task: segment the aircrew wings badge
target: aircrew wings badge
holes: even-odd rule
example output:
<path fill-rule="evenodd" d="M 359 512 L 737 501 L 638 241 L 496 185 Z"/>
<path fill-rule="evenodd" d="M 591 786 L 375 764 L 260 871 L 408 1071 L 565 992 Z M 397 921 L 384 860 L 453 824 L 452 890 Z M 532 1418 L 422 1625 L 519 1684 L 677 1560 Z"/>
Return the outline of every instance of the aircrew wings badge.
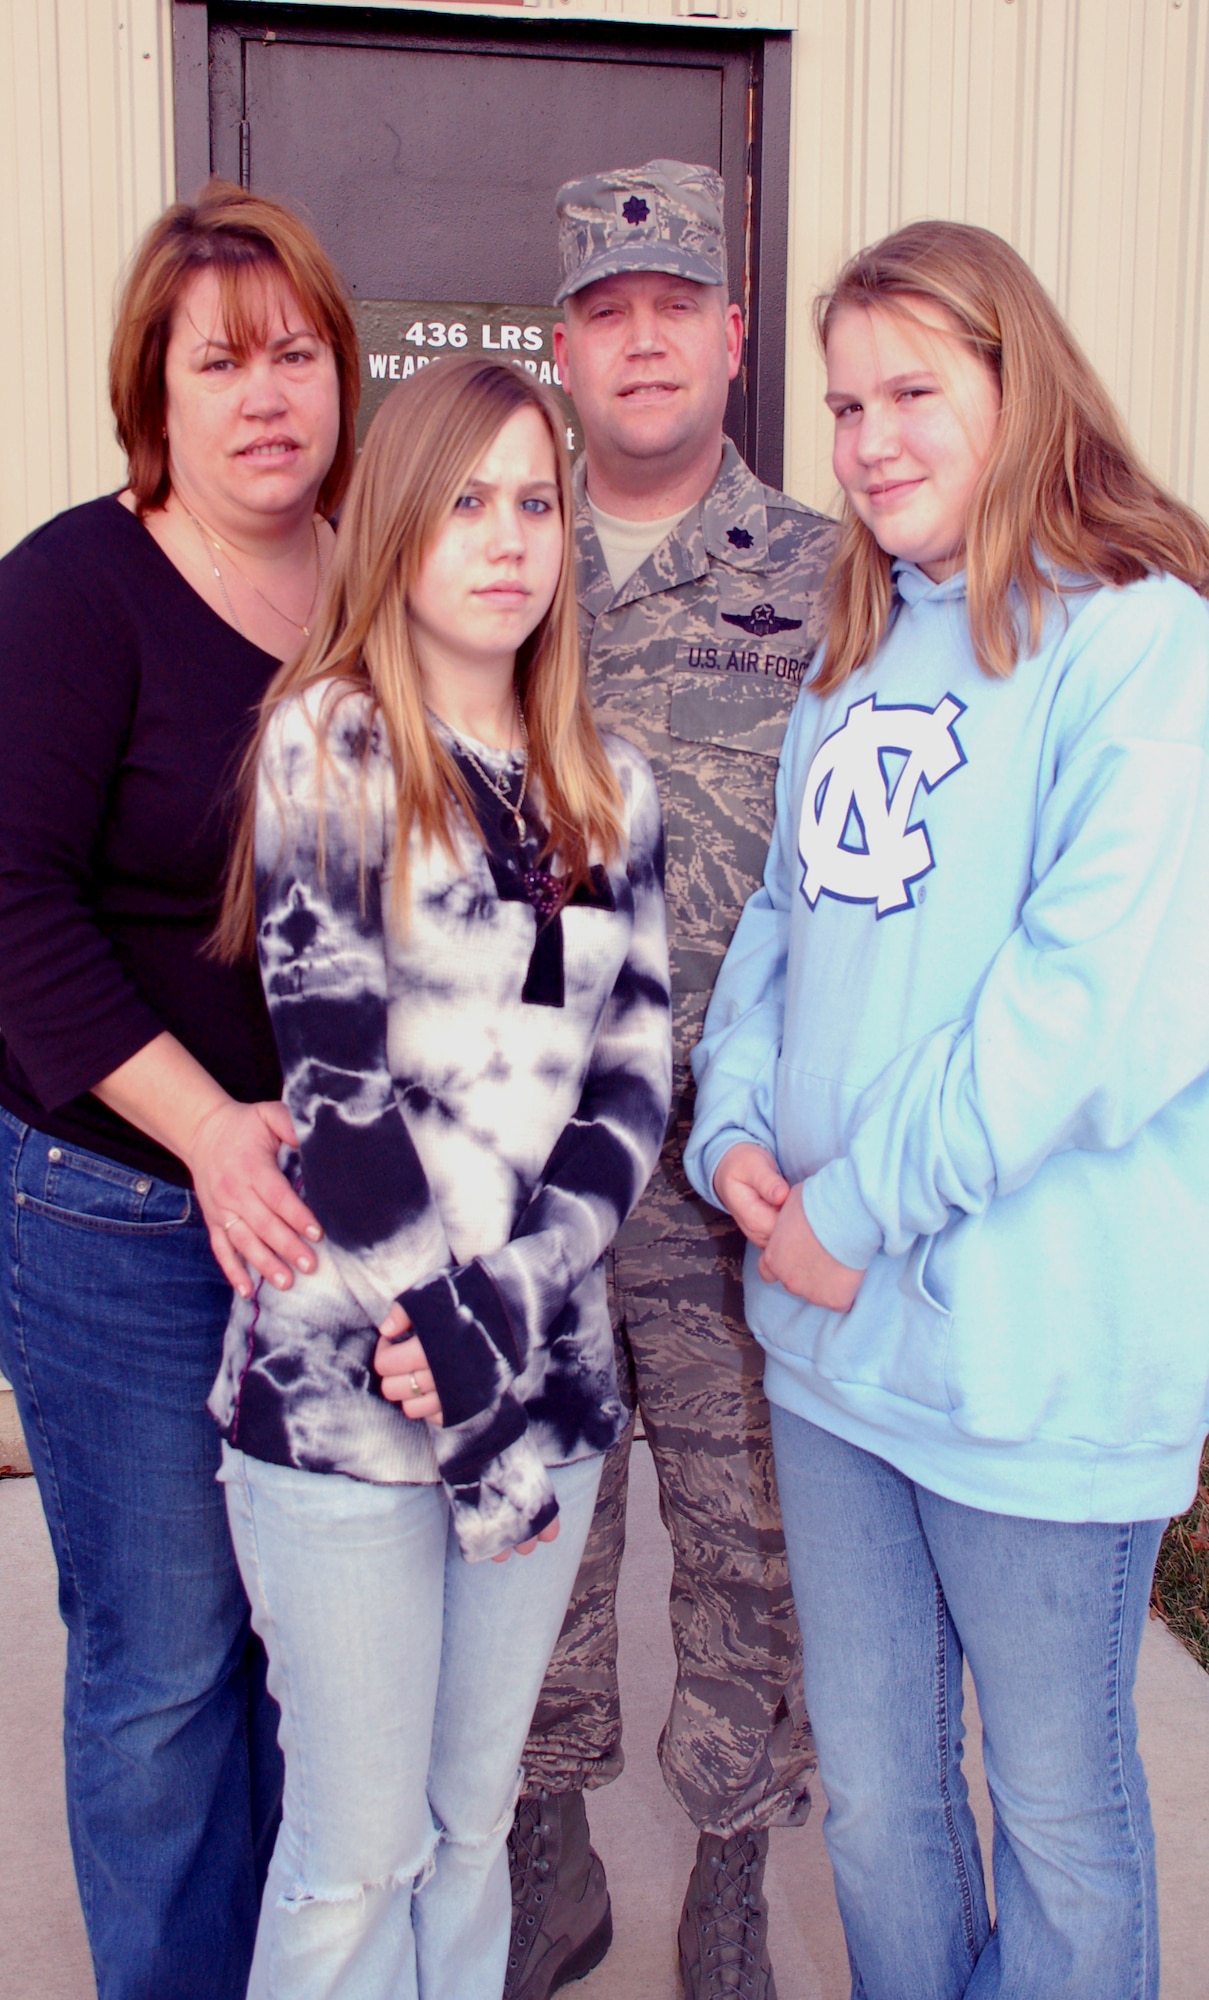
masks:
<path fill-rule="evenodd" d="M 722 620 L 751 634 L 762 638 L 786 631 L 800 629 L 803 620 L 782 618 L 777 615 L 774 604 L 762 603 L 755 605 L 750 613 L 721 613 Z"/>

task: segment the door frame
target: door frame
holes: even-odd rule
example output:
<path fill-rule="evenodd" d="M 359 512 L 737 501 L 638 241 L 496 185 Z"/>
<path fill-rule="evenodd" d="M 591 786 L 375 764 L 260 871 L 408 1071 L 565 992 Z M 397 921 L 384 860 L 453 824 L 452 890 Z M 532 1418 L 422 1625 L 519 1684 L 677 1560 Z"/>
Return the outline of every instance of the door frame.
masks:
<path fill-rule="evenodd" d="M 565 56 L 576 47 L 607 60 L 608 50 L 647 53 L 649 60 L 674 62 L 687 52 L 745 54 L 748 61 L 747 174 L 742 280 L 731 284 L 745 317 L 743 455 L 758 477 L 778 488 L 783 477 L 789 181 L 791 36 L 788 32 L 744 32 L 692 27 L 522 20 L 376 7 L 361 9 L 245 4 L 232 0 L 173 0 L 175 130 L 177 197 L 187 199 L 212 170 L 240 180 L 242 160 L 216 157 L 211 111 L 212 93 L 240 87 L 222 58 L 222 42 L 212 50 L 211 30 L 259 31 L 263 36 L 373 43 L 507 54 L 521 42 L 532 55 Z"/>

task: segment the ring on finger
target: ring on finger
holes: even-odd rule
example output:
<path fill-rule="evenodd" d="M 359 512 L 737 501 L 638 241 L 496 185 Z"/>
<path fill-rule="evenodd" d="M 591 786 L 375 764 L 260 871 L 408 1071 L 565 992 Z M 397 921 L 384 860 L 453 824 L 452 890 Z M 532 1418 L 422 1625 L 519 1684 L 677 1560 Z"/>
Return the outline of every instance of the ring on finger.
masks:
<path fill-rule="evenodd" d="M 229 1232 L 235 1225 L 239 1219 L 238 1216 L 230 1216 L 222 1225 L 224 1231 Z"/>
<path fill-rule="evenodd" d="M 410 1377 L 411 1393 L 413 1398 L 418 1396 L 422 1393 L 420 1389 L 416 1372 L 411 1372 Z"/>

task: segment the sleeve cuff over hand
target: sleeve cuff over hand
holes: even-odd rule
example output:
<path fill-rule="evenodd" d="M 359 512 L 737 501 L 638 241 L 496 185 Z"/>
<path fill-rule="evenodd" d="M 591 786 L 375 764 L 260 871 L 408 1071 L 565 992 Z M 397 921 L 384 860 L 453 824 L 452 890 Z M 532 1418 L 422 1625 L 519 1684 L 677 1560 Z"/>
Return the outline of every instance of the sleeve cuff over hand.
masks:
<path fill-rule="evenodd" d="M 477 1260 L 454 1270 L 448 1270 L 400 1295 L 399 1300 L 422 1344 L 442 1408 L 445 1424 L 452 1428 L 495 1408 L 520 1369 L 520 1354 L 504 1302 L 490 1275 Z"/>
<path fill-rule="evenodd" d="M 852 1269 L 865 1270 L 884 1246 L 883 1232 L 861 1197 L 854 1168 L 849 1158 L 841 1157 L 833 1160 L 803 1184 L 801 1200 L 805 1215 L 820 1243 L 831 1256 Z"/>

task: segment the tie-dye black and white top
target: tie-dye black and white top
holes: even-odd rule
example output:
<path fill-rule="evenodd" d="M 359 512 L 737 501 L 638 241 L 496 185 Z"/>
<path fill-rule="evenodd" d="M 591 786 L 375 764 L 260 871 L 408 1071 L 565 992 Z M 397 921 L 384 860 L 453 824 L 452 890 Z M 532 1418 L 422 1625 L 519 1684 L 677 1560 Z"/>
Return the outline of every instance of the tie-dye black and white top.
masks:
<path fill-rule="evenodd" d="M 458 861 L 412 834 L 407 918 L 392 913 L 395 782 L 385 739 L 364 695 L 325 686 L 282 706 L 265 738 L 257 808 L 258 939 L 261 970 L 299 1145 L 282 1164 L 325 1228 L 316 1271 L 283 1293 L 261 1282 L 249 1300 L 235 1300 L 210 1407 L 229 1443 L 259 1459 L 381 1483 L 445 1481 L 463 1554 L 477 1561 L 516 1544 L 552 1520 L 557 1508 L 545 1468 L 608 1449 L 624 1427 L 601 1256 L 647 1182 L 663 1141 L 670 1095 L 670 1034 L 660 815 L 652 776 L 640 753 L 618 737 L 605 742 L 624 799 L 624 850 L 553 915 L 536 868 L 542 825 L 527 800 L 523 845 L 469 759 L 460 759 L 487 844 L 463 826 Z M 421 1340 L 443 1405 L 444 1429 L 412 1421 L 383 1396 L 371 1363 L 379 1324 L 397 1297 Z M 476 757 L 516 796 L 517 767 L 475 743 Z M 331 706 L 323 756 L 316 736 Z"/>

